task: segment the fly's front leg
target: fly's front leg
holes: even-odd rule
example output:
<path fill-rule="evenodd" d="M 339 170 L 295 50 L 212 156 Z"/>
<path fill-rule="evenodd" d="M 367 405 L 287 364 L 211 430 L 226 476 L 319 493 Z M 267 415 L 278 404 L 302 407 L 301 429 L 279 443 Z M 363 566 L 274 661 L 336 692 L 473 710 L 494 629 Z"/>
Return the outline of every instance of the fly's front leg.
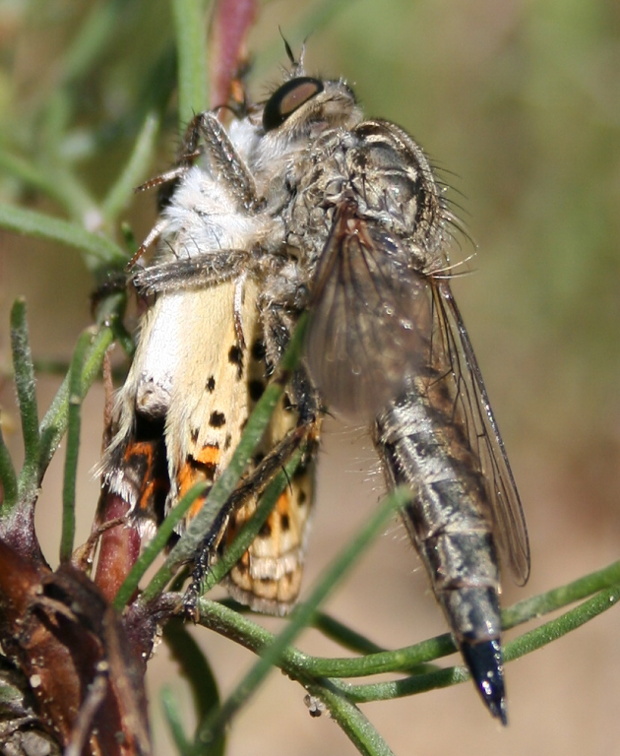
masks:
<path fill-rule="evenodd" d="M 194 257 L 179 259 L 156 264 L 140 270 L 133 277 L 132 282 L 140 294 L 145 295 L 165 292 L 169 293 L 183 290 L 210 287 L 233 279 L 242 275 L 247 268 L 250 260 L 250 253 L 243 250 L 219 250 L 215 252 Z"/>
<path fill-rule="evenodd" d="M 251 214 L 260 208 L 261 202 L 257 195 L 254 179 L 223 127 L 219 122 L 213 112 L 206 112 L 197 115 L 190 123 L 187 129 L 176 165 L 172 169 L 149 180 L 137 188 L 137 192 L 159 187 L 159 205 L 161 211 L 172 202 L 177 187 L 182 184 L 199 157 L 203 154 L 211 167 L 213 177 L 226 188 L 237 208 L 242 209 Z M 139 247 L 127 266 L 129 271 L 135 264 L 152 245 L 164 236 L 170 221 L 163 217 L 154 227 Z"/>
<path fill-rule="evenodd" d="M 262 313 L 263 327 L 265 338 L 265 359 L 268 371 L 273 372 L 286 350 L 299 319 L 300 311 L 293 307 L 277 305 L 264 299 L 260 305 Z M 289 381 L 286 398 L 291 408 L 297 412 L 301 423 L 311 423 L 322 416 L 324 411 L 317 388 L 310 378 L 304 365 L 300 364 L 295 369 Z"/>
<path fill-rule="evenodd" d="M 235 280 L 235 288 L 233 306 L 233 317 L 238 346 L 244 351 L 247 345 L 243 330 L 243 313 L 244 295 L 248 272 L 246 268 Z"/>
<path fill-rule="evenodd" d="M 256 210 L 260 204 L 254 180 L 247 167 L 235 148 L 224 128 L 212 112 L 206 112 L 195 117 L 189 127 L 192 135 L 190 144 L 194 145 L 198 140 L 198 134 L 204 141 L 204 151 L 214 170 L 214 174 L 226 185 L 242 207 L 249 212 Z"/>

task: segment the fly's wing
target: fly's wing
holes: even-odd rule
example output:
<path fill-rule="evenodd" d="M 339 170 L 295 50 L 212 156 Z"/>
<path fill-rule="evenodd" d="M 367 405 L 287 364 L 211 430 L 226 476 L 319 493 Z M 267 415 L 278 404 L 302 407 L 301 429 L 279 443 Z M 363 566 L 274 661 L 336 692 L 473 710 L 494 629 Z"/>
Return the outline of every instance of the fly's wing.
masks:
<path fill-rule="evenodd" d="M 312 313 L 307 342 L 307 360 L 309 371 L 328 405 L 343 414 L 369 419 L 400 394 L 409 377 L 424 376 L 428 367 L 433 367 L 437 385 L 428 390 L 440 391 L 445 400 L 453 402 L 455 420 L 464 428 L 466 445 L 471 449 L 486 483 L 488 498 L 488 516 L 504 559 L 519 581 L 525 582 L 529 572 L 529 551 L 526 527 L 517 490 L 476 359 L 463 322 L 447 282 L 416 270 L 416 257 L 403 241 L 379 228 L 372 221 L 359 217 L 355 203 L 344 201 L 336 211 L 332 228 L 320 259 L 312 292 Z"/>
<path fill-rule="evenodd" d="M 306 345 L 306 360 L 310 374 L 329 408 L 350 418 L 369 420 L 402 388 L 405 376 L 415 370 L 429 324 L 428 299 L 423 295 L 426 288 L 423 280 L 412 276 L 398 242 L 389 235 L 379 234 L 375 228 L 356 215 L 355 202 L 344 202 L 336 211 L 331 231 L 318 264 L 312 289 L 311 316 Z"/>
<path fill-rule="evenodd" d="M 451 367 L 446 379 L 451 382 L 455 403 L 459 405 L 464 419 L 470 446 L 478 458 L 488 491 L 495 537 L 505 563 L 510 568 L 518 583 L 524 584 L 529 577 L 530 555 L 526 524 L 519 496 L 498 426 L 492 410 L 478 363 L 461 315 L 447 280 L 432 279 L 434 331 L 433 350 L 444 349 L 446 362 Z"/>

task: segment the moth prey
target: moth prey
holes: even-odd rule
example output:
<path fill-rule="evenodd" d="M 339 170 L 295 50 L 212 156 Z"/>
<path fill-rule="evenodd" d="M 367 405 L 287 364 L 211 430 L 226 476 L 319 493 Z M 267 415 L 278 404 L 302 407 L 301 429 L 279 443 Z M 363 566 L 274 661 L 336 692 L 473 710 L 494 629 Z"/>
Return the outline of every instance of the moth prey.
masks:
<path fill-rule="evenodd" d="M 111 441 L 103 459 L 104 493 L 118 494 L 127 503 L 148 539 L 164 514 L 199 480 L 212 484 L 231 459 L 249 415 L 288 340 L 298 312 L 283 299 L 271 305 L 275 291 L 295 286 L 295 263 L 285 247 L 281 205 L 289 199 L 286 190 L 271 180 L 288 154 L 262 135 L 260 112 L 255 109 L 242 118 L 234 119 L 227 133 L 212 113 L 200 114 L 190 126 L 179 165 L 157 182 L 177 181 L 168 205 L 144 245 L 159 240 L 155 262 L 135 275 L 135 286 L 155 299 L 142 319 L 136 353 L 125 383 L 117 395 L 113 415 Z M 299 591 L 306 525 L 312 498 L 312 448 L 319 436 L 313 391 L 300 387 L 307 383 L 299 370 L 253 458 L 255 469 L 297 424 L 306 427 L 307 455 L 289 487 L 281 494 L 273 513 L 252 546 L 228 576 L 231 594 L 258 610 L 279 613 L 287 611 Z M 222 513 L 221 527 L 213 535 L 204 558 L 208 561 L 219 544 L 222 549 L 255 508 L 263 488 L 250 493 L 235 511 Z M 188 516 L 193 518 L 208 494 L 198 498 Z"/>

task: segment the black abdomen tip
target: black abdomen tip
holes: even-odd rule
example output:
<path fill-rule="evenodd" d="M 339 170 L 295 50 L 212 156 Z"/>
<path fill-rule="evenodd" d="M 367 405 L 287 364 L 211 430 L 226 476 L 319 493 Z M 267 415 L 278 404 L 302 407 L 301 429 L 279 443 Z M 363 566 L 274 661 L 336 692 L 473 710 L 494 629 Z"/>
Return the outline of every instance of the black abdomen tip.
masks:
<path fill-rule="evenodd" d="M 503 725 L 507 725 L 507 717 L 503 671 L 503 661 L 501 647 L 499 640 L 491 640 L 478 643 L 462 643 L 460 647 L 461 652 L 474 681 L 486 705 L 493 716 L 499 718 Z"/>

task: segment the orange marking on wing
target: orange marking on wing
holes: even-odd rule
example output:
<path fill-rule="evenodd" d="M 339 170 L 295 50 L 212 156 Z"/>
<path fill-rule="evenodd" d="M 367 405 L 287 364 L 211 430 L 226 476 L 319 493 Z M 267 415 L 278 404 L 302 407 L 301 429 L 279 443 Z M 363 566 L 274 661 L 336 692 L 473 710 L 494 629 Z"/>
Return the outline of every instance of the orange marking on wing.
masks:
<path fill-rule="evenodd" d="M 161 478 L 156 478 L 147 483 L 142 492 L 137 502 L 137 509 L 141 511 L 148 512 L 153 508 L 154 502 L 161 498 L 164 498 L 169 489 L 169 483 L 167 479 Z"/>
<path fill-rule="evenodd" d="M 220 450 L 217 446 L 207 445 L 194 457 L 190 457 L 180 469 L 177 475 L 177 482 L 179 498 L 183 497 L 197 482 L 213 482 L 221 456 Z M 202 507 L 206 498 L 207 493 L 195 499 L 188 512 L 188 519 L 195 517 Z"/>
<path fill-rule="evenodd" d="M 198 464 L 209 465 L 215 465 L 219 464 L 221 456 L 220 450 L 218 446 L 206 445 L 195 458 L 195 460 Z"/>
<path fill-rule="evenodd" d="M 154 445 L 152 441 L 147 441 L 143 442 L 135 442 L 127 444 L 123 457 L 126 462 L 130 462 L 136 458 L 140 457 L 144 457 L 150 465 L 152 465 L 154 456 Z"/>
<path fill-rule="evenodd" d="M 289 489 L 285 489 L 278 498 L 274 509 L 280 514 L 287 514 L 290 510 L 292 505 L 291 494 Z"/>
<path fill-rule="evenodd" d="M 136 509 L 144 513 L 153 512 L 159 499 L 163 500 L 169 489 L 169 482 L 166 474 L 161 468 L 161 458 L 158 459 L 158 441 L 143 441 L 128 444 L 123 456 L 126 467 L 131 469 L 140 477 L 139 493 L 136 503 Z"/>

